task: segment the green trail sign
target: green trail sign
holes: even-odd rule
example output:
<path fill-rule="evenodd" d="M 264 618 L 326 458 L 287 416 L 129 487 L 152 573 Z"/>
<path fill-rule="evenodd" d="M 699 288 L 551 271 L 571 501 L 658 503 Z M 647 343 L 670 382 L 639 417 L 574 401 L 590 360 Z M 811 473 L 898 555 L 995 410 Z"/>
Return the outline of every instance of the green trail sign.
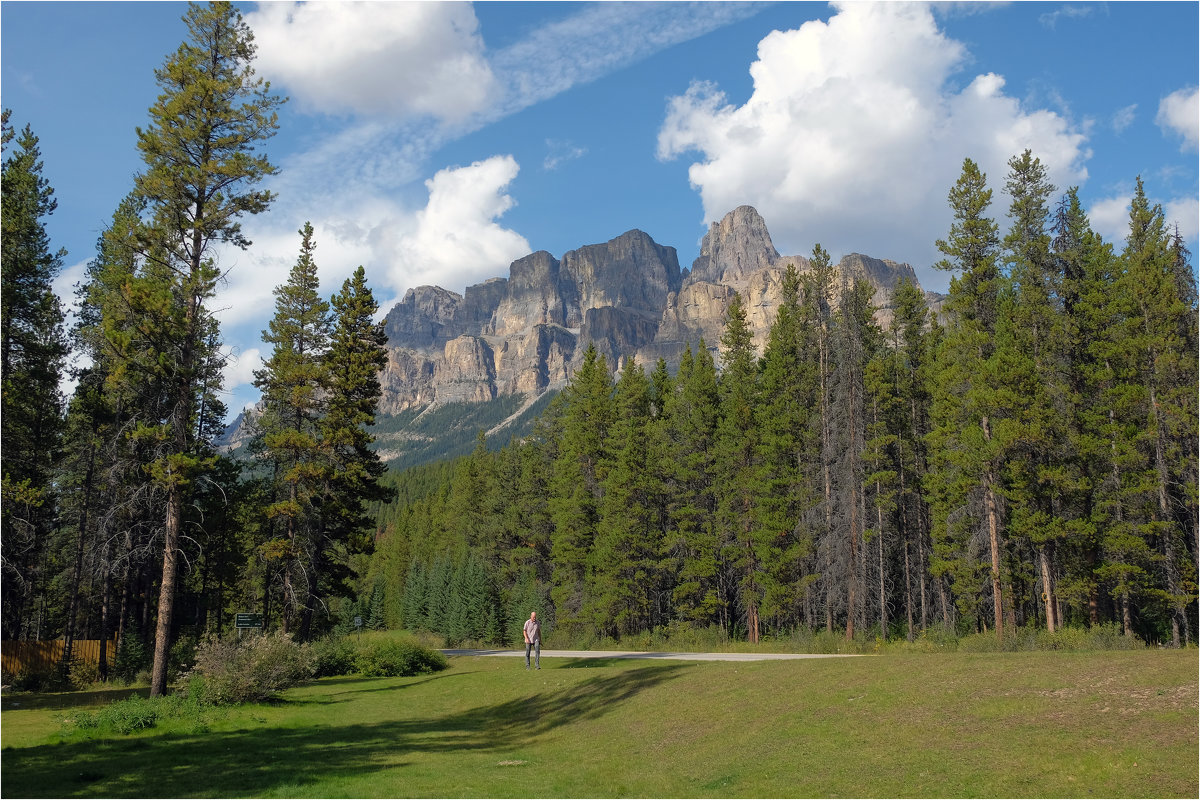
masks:
<path fill-rule="evenodd" d="M 254 613 L 236 613 L 235 626 L 238 629 L 251 628 L 263 628 L 263 615 Z"/>

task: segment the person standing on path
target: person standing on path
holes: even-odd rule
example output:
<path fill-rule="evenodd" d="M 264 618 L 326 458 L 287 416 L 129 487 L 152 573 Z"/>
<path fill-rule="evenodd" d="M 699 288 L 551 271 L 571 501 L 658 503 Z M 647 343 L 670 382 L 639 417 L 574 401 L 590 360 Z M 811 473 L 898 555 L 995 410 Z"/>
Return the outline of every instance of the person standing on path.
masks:
<path fill-rule="evenodd" d="M 530 655 L 532 649 L 535 656 L 536 668 L 540 670 L 540 638 L 541 624 L 537 619 L 536 611 L 532 611 L 529 619 L 525 622 L 523 631 L 526 651 L 526 669 L 530 669 Z"/>

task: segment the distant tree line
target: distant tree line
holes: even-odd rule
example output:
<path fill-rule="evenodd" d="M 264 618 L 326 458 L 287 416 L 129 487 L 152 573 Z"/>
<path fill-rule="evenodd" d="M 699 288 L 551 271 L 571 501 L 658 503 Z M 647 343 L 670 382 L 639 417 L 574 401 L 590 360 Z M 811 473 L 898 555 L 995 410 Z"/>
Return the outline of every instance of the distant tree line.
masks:
<path fill-rule="evenodd" d="M 400 475 L 402 501 L 380 508 L 381 537 L 369 569 L 385 588 L 389 623 L 463 636 L 445 617 L 467 581 L 487 588 L 488 619 L 502 617 L 505 641 L 529 610 L 538 610 L 568 641 L 711 626 L 752 641 L 799 628 L 913 638 L 934 624 L 964 632 L 1117 623 L 1124 633 L 1177 646 L 1195 641 L 1197 621 L 1197 299 L 1190 253 L 1137 183 L 1126 244 L 1119 254 L 1091 229 L 1074 188 L 1056 199 L 1041 162 L 1027 151 L 1011 160 L 1005 185 L 1012 228 L 1001 239 L 985 177 L 969 158 L 948 198 L 955 222 L 938 247 L 952 282 L 941 315 L 931 315 L 922 292 L 906 281 L 894 288 L 890 326 L 878 325 L 868 284 L 836 282 L 828 254 L 817 244 L 804 274 L 787 269 L 782 300 L 762 354 L 756 353 L 739 297 L 729 307 L 718 367 L 703 341 L 687 351 L 673 376 L 661 360 L 650 374 L 627 358 L 615 377 L 594 347 L 529 438 L 492 453 L 483 444 L 449 471 Z"/>

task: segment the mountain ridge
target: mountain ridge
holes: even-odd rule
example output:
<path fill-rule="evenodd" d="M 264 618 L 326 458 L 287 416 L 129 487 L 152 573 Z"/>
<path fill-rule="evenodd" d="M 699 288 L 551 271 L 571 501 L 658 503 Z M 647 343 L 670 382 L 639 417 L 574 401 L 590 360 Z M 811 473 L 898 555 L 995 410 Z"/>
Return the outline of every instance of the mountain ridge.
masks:
<path fill-rule="evenodd" d="M 606 242 L 570 250 L 559 259 L 542 249 L 512 262 L 509 277 L 495 277 L 466 288 L 462 295 L 436 286 L 411 287 L 384 319 L 392 356 L 382 375 L 381 413 L 395 413 L 428 403 L 481 402 L 510 393 L 536 394 L 565 385 L 590 341 L 616 370 L 628 356 L 649 368 L 662 357 L 674 368 L 685 347 L 703 342 L 714 353 L 724 326 L 724 315 L 735 291 L 741 293 L 756 344 L 761 350 L 781 296 L 783 271 L 792 263 L 802 273 L 810 269 L 807 257 L 779 255 L 763 219 L 752 206 L 743 205 L 712 224 L 690 269 L 680 269 L 675 248 L 658 244 L 647 233 L 634 228 Z M 881 323 L 889 321 L 891 292 L 902 277 L 920 285 L 910 265 L 851 252 L 835 265 L 838 278 L 863 278 L 873 285 Z M 940 303 L 940 295 L 926 293 L 933 306 Z"/>

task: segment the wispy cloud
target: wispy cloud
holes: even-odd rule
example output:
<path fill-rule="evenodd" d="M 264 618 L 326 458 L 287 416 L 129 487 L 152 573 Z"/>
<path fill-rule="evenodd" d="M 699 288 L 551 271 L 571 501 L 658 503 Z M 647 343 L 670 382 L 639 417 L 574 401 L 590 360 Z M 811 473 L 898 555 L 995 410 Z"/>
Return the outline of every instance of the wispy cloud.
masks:
<path fill-rule="evenodd" d="M 581 158 L 587 153 L 587 148 L 576 146 L 572 142 L 547 139 L 546 143 L 547 153 L 543 161 L 543 169 L 551 172 L 564 163 Z"/>
<path fill-rule="evenodd" d="M 1129 128 L 1135 122 L 1138 105 L 1135 103 L 1118 110 L 1113 116 L 1111 122 L 1112 130 L 1119 135 Z"/>
<path fill-rule="evenodd" d="M 1088 5 L 1071 3 L 1064 5 L 1053 11 L 1042 14 L 1038 18 L 1039 23 L 1054 31 L 1059 20 L 1066 19 L 1077 19 L 1089 16 L 1094 9 Z"/>

